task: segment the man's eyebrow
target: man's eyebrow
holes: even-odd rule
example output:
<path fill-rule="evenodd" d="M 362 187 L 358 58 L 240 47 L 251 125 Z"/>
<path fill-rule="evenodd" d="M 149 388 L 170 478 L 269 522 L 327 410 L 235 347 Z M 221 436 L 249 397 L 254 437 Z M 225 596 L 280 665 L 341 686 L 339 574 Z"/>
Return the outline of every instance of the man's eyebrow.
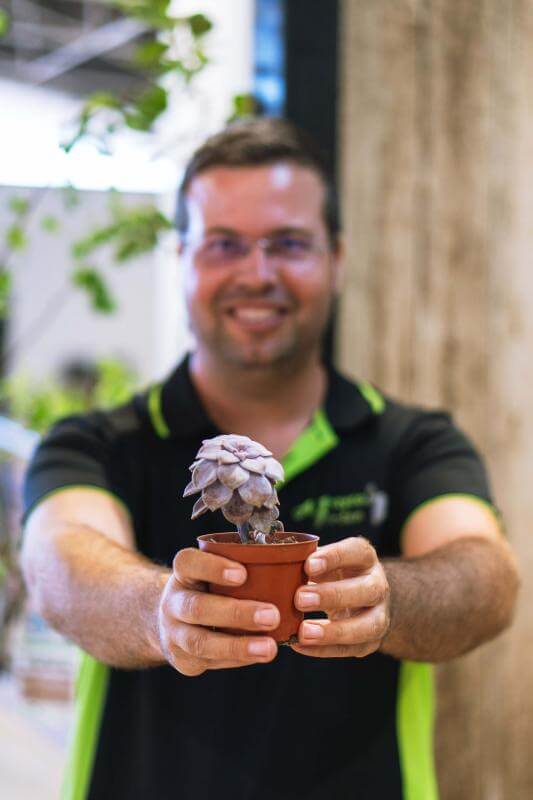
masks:
<path fill-rule="evenodd" d="M 264 234 L 267 237 L 275 235 L 298 235 L 311 236 L 313 232 L 307 228 L 296 226 L 281 226 L 270 230 Z M 242 235 L 240 232 L 234 229 L 223 226 L 212 226 L 205 231 L 206 235 L 221 234 L 232 236 L 238 236 Z"/>
<path fill-rule="evenodd" d="M 206 235 L 215 234 L 223 234 L 233 236 L 240 236 L 239 232 L 234 229 L 222 226 L 212 226 L 206 230 Z"/>

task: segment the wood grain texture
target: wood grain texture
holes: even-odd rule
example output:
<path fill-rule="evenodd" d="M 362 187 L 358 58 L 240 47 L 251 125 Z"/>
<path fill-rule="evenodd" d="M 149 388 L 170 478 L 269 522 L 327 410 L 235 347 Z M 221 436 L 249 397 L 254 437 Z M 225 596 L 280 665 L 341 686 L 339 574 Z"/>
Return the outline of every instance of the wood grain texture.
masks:
<path fill-rule="evenodd" d="M 439 669 L 439 713 L 437 752 L 442 800 L 525 800 L 533 795 L 533 621 L 531 616 L 533 564 L 532 516 L 529 483 L 533 474 L 533 263 L 533 3 L 529 0 L 372 0 L 345 0 L 342 13 L 341 154 L 342 194 L 348 259 L 339 319 L 338 362 L 349 374 L 370 379 L 387 392 L 404 400 L 449 408 L 487 459 L 497 499 L 521 565 L 524 583 L 515 625 L 504 636 L 464 658 Z"/>

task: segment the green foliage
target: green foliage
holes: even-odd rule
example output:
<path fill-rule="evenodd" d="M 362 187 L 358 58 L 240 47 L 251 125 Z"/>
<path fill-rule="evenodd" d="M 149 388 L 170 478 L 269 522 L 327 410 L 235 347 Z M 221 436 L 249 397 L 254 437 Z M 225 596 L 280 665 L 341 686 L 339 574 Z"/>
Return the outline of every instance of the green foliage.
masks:
<path fill-rule="evenodd" d="M 211 21 L 203 14 L 195 14 L 187 18 L 191 32 L 194 37 L 198 38 L 209 32 L 213 26 Z"/>
<path fill-rule="evenodd" d="M 4 268 L 0 266 L 0 319 L 4 319 L 7 316 L 8 306 L 11 290 L 12 282 L 11 276 Z"/>
<path fill-rule="evenodd" d="M 144 42 L 137 47 L 134 54 L 133 59 L 134 64 L 138 67 L 146 70 L 161 69 L 162 60 L 168 49 L 168 45 L 153 38 L 152 40 Z"/>
<path fill-rule="evenodd" d="M 159 116 L 167 107 L 167 91 L 157 85 L 153 85 L 139 96 L 135 102 L 131 105 L 131 109 L 124 109 L 124 119 L 127 126 L 135 130 L 144 131 L 149 131 L 155 121 Z"/>
<path fill-rule="evenodd" d="M 8 32 L 10 25 L 10 19 L 8 13 L 4 9 L 0 9 L 0 38 L 4 36 Z"/>
<path fill-rule="evenodd" d="M 172 222 L 166 217 L 153 205 L 140 205 L 132 207 L 122 206 L 115 197 L 112 207 L 113 222 L 109 225 L 95 229 L 89 235 L 75 243 L 73 247 L 73 256 L 77 259 L 82 259 L 93 253 L 96 249 L 106 244 L 114 243 L 114 259 L 121 263 L 129 260 L 145 252 L 151 251 L 155 246 L 161 233 L 172 228 Z"/>
<path fill-rule="evenodd" d="M 28 199 L 19 195 L 15 195 L 9 198 L 9 208 L 11 212 L 18 216 L 24 216 L 29 210 L 30 204 Z"/>
<path fill-rule="evenodd" d="M 5 241 L 8 248 L 13 251 L 22 251 L 27 247 L 28 241 L 26 233 L 23 227 L 19 224 L 15 223 L 8 228 L 6 234 Z"/>
<path fill-rule="evenodd" d="M 29 375 L 20 373 L 9 377 L 0 382 L 0 399 L 7 408 L 12 417 L 33 430 L 43 433 L 57 420 L 68 415 L 87 412 L 92 408 L 110 408 L 126 401 L 138 387 L 138 379 L 134 372 L 117 359 L 103 359 L 96 363 L 96 383 L 93 391 L 88 393 L 81 390 L 63 386 L 56 381 L 48 380 L 35 381 Z"/>
<path fill-rule="evenodd" d="M 105 314 L 112 313 L 116 308 L 116 303 L 109 290 L 102 276 L 96 269 L 87 266 L 76 269 L 72 277 L 73 284 L 78 287 L 86 291 L 89 297 L 93 310 Z"/>
<path fill-rule="evenodd" d="M 228 120 L 228 123 L 234 122 L 238 120 L 252 117 L 258 114 L 259 108 L 258 102 L 254 95 L 249 93 L 233 96 L 232 112 Z"/>
<path fill-rule="evenodd" d="M 122 11 L 125 15 L 139 20 L 151 27 L 158 29 L 172 28 L 175 24 L 175 19 L 168 15 L 169 0 L 110 0 L 110 4 Z"/>
<path fill-rule="evenodd" d="M 51 215 L 47 215 L 42 218 L 40 224 L 42 229 L 48 233 L 54 234 L 58 232 L 60 228 L 59 220 L 55 216 Z"/>

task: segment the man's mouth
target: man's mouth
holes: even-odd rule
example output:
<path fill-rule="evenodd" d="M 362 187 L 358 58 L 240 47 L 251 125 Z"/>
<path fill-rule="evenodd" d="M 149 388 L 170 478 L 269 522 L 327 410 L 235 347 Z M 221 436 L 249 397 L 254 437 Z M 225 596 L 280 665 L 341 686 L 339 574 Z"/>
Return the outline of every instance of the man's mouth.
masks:
<path fill-rule="evenodd" d="M 268 306 L 240 305 L 228 307 L 225 312 L 227 316 L 241 327 L 249 330 L 260 331 L 266 331 L 274 328 L 280 325 L 289 312 L 288 308 L 284 306 Z"/>

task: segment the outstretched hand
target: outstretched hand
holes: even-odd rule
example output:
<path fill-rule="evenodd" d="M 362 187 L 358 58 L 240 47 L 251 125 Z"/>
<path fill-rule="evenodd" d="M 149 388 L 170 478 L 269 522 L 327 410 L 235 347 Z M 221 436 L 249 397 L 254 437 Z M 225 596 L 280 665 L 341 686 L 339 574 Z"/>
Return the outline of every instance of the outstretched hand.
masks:
<path fill-rule="evenodd" d="M 244 566 L 223 557 L 187 547 L 176 554 L 173 564 L 173 571 L 164 588 L 159 606 L 158 623 L 160 648 L 164 657 L 177 671 L 187 676 L 197 676 L 208 670 L 241 667 L 256 663 L 265 663 L 274 659 L 277 654 L 276 640 L 267 634 L 279 625 L 279 611 L 274 605 L 248 600 L 238 599 L 206 592 L 207 584 L 238 585 L 245 582 L 247 574 Z M 236 629 L 235 634 L 218 632 L 214 628 Z M 250 636 L 238 635 L 243 630 L 250 631 Z"/>
<path fill-rule="evenodd" d="M 327 619 L 307 619 L 300 625 L 297 644 L 291 645 L 295 651 L 304 655 L 319 657 L 364 657 L 377 650 L 388 632 L 390 623 L 390 592 L 385 572 L 372 545 L 362 537 L 352 537 L 317 549 L 306 561 L 305 570 L 312 583 L 299 588 L 295 596 L 295 606 L 303 612 L 322 611 L 327 612 Z"/>

